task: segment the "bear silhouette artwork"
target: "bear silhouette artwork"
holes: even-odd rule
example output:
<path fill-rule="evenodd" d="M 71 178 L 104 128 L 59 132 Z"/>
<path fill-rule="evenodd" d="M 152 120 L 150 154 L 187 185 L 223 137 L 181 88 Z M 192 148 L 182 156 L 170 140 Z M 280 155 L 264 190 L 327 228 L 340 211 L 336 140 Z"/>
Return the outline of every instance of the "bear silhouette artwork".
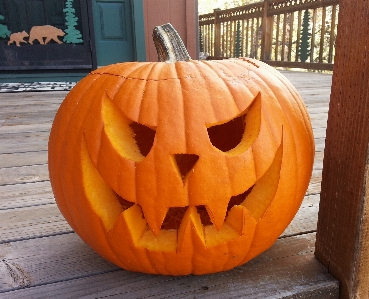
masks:
<path fill-rule="evenodd" d="M 9 37 L 8 45 L 9 45 L 15 42 L 16 46 L 20 47 L 20 43 L 26 43 L 28 42 L 23 39 L 29 36 L 27 32 L 24 31 L 20 32 L 12 33 Z"/>
<path fill-rule="evenodd" d="M 59 44 L 60 44 L 64 43 L 58 39 L 58 36 L 64 36 L 65 34 L 62 30 L 50 25 L 44 25 L 42 26 L 33 26 L 30 31 L 29 38 L 29 42 L 32 46 L 33 45 L 33 41 L 36 40 L 41 44 L 44 45 L 48 43 L 52 40 L 53 40 Z M 45 40 L 44 42 L 44 38 L 46 38 Z"/>

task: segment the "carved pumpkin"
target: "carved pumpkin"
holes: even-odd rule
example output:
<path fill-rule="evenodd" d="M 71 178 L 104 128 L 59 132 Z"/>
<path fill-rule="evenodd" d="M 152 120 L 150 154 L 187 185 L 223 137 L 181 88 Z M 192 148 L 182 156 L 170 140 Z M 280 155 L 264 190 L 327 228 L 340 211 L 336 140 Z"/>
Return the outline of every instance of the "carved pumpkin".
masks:
<path fill-rule="evenodd" d="M 158 62 L 149 63 L 136 62 L 111 65 L 94 71 L 78 83 L 67 96 L 56 115 L 49 139 L 49 166 L 50 178 L 57 203 L 62 213 L 79 236 L 103 257 L 125 269 L 143 272 L 175 275 L 211 273 L 226 270 L 245 263 L 271 246 L 293 218 L 305 194 L 311 174 L 314 154 L 313 136 L 307 112 L 297 92 L 283 76 L 266 64 L 250 59 L 216 61 Z"/>

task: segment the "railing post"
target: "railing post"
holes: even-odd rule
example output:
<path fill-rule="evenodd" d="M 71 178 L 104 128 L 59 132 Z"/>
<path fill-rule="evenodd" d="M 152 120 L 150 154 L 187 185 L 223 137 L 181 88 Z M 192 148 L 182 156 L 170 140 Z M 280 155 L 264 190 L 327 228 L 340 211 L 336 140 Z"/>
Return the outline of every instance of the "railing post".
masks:
<path fill-rule="evenodd" d="M 218 8 L 219 9 L 214 9 L 214 55 L 215 57 L 219 57 L 222 56 L 221 53 L 220 41 L 221 31 L 220 29 L 221 25 L 219 21 L 218 20 L 218 13 L 222 10 Z"/>
<path fill-rule="evenodd" d="M 268 16 L 268 0 L 264 0 L 263 16 L 262 23 L 262 30 L 261 51 L 261 60 L 265 61 L 271 59 L 271 37 L 272 37 L 271 33 L 272 29 L 272 23 L 273 17 Z"/>
<path fill-rule="evenodd" d="M 351 299 L 368 298 L 369 290 L 369 142 L 369 88 L 368 84 L 369 72 L 369 58 L 367 54 L 369 41 L 369 2 L 365 0 L 340 0 L 339 18 L 331 96 L 330 100 L 324 157 L 315 255 L 340 282 L 340 299 Z"/>

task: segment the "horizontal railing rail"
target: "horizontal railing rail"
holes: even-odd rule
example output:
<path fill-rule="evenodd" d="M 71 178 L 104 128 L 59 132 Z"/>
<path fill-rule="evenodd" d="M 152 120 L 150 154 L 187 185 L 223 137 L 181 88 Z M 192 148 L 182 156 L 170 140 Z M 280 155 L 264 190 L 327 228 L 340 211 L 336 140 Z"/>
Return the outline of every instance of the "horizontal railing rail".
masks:
<path fill-rule="evenodd" d="M 274 66 L 290 68 L 300 68 L 320 70 L 333 70 L 334 54 L 334 47 L 337 31 L 339 0 L 263 0 L 265 1 L 225 10 L 216 9 L 213 13 L 199 15 L 200 39 L 200 51 L 214 59 L 246 56 L 258 59 Z"/>

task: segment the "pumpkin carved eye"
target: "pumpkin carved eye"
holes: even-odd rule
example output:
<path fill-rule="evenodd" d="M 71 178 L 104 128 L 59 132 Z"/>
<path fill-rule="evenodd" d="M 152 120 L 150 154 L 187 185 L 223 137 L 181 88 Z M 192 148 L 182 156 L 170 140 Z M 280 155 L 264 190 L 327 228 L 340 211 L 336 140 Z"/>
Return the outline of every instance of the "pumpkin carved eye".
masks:
<path fill-rule="evenodd" d="M 143 125 L 136 122 L 133 122 L 128 126 L 132 129 L 133 133 L 133 137 L 135 140 L 139 150 L 142 155 L 146 157 L 150 151 L 153 145 L 155 136 L 155 130 Z"/>
<path fill-rule="evenodd" d="M 261 115 L 261 96 L 260 92 L 255 98 L 251 105 L 247 108 L 238 116 L 222 124 L 208 126 L 207 130 L 210 141 L 214 147 L 223 152 L 227 152 L 229 154 L 236 154 L 245 150 L 250 146 L 251 146 L 256 139 L 260 131 Z"/>
<path fill-rule="evenodd" d="M 213 126 L 208 128 L 208 132 L 209 138 L 213 146 L 222 151 L 226 152 L 236 147 L 242 140 L 245 130 L 245 114 L 235 118 L 225 123 L 218 125 Z"/>
<path fill-rule="evenodd" d="M 136 162 L 142 161 L 149 153 L 153 145 L 156 131 L 154 129 L 130 120 L 119 110 L 108 96 L 104 96 L 102 106 L 102 113 L 105 131 L 109 139 L 112 143 L 114 147 L 121 156 Z"/>

